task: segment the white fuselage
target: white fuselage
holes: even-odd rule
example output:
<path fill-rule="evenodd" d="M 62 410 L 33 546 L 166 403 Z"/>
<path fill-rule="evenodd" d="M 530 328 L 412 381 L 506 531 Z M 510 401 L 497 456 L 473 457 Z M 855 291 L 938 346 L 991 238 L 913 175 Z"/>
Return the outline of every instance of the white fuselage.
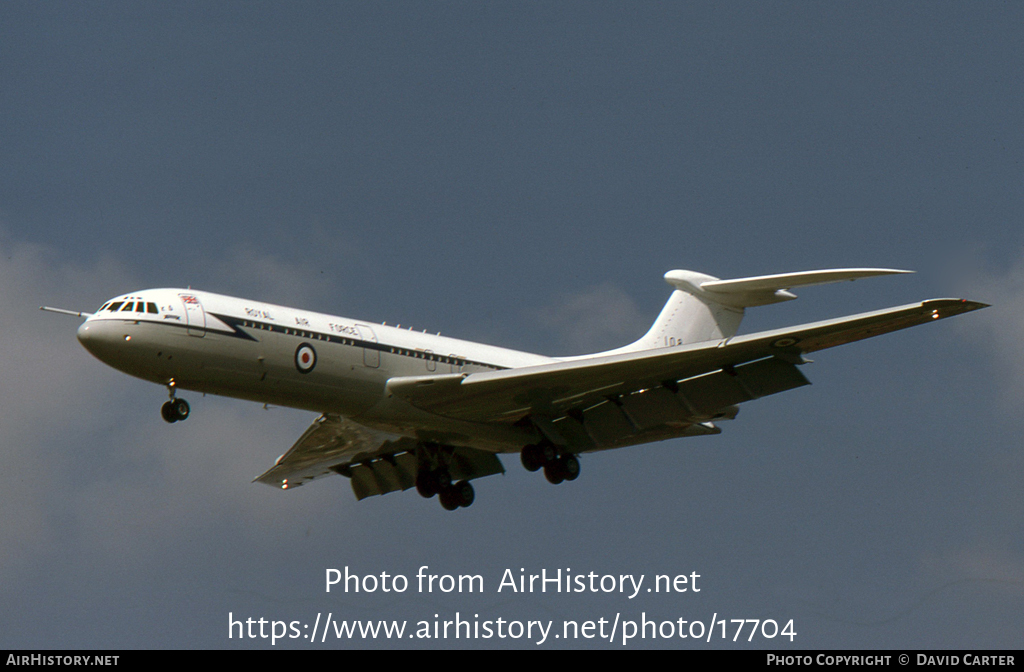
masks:
<path fill-rule="evenodd" d="M 472 444 L 488 450 L 516 450 L 531 437 L 518 429 L 496 430 L 426 414 L 386 395 L 386 382 L 393 377 L 484 371 L 543 364 L 557 360 L 548 357 L 357 320 L 193 290 L 153 289 L 126 294 L 109 301 L 78 328 L 78 339 L 96 358 L 123 372 L 162 385 L 324 413 L 341 415 L 396 433 Z M 473 441 L 457 439 L 473 435 Z"/>

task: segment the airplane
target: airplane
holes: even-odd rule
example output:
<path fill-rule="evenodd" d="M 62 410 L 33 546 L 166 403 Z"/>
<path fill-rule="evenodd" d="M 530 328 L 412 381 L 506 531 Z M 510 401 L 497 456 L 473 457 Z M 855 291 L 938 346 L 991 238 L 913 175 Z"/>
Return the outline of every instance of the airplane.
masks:
<path fill-rule="evenodd" d="M 746 309 L 795 299 L 792 288 L 910 272 L 893 269 L 845 268 L 726 279 L 686 270 L 670 270 L 664 277 L 673 291 L 651 328 L 635 342 L 616 349 L 582 356 L 549 357 L 390 326 L 189 289 L 162 288 L 131 292 L 106 301 L 94 314 L 41 306 L 42 310 L 86 318 L 76 332 L 81 345 L 99 360 L 127 374 L 167 387 L 169 396 L 160 413 L 169 424 L 188 419 L 191 407 L 178 390 L 207 393 L 316 412 L 319 416 L 290 449 L 254 481 L 289 490 L 330 474 L 347 476 L 357 499 L 414 488 L 425 498 L 437 497 L 447 511 L 470 506 L 476 497 L 470 480 L 505 472 L 498 454 L 519 453 L 522 465 L 531 472 L 542 470 L 552 484 L 577 479 L 581 454 L 675 438 L 720 434 L 718 423 L 737 417 L 738 404 L 810 384 L 798 367 L 807 362 L 805 354 L 983 308 L 988 304 L 959 299 L 937 299 L 748 335 L 736 335 Z"/>

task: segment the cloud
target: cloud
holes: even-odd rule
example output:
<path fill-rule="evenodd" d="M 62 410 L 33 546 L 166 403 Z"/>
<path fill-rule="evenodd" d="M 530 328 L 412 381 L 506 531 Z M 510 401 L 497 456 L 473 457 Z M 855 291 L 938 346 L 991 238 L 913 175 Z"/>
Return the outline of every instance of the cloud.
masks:
<path fill-rule="evenodd" d="M 963 284 L 967 289 L 966 296 L 988 303 L 992 306 L 973 315 L 970 323 L 965 322 L 957 325 L 959 329 L 968 331 L 970 336 L 977 341 L 979 337 L 996 359 L 995 376 L 1012 393 L 1003 397 L 1017 408 L 1024 389 L 1024 317 L 1024 258 L 1008 270 L 1002 273 L 994 273 L 986 269 L 967 272 Z"/>
<path fill-rule="evenodd" d="M 285 409 L 262 410 L 258 405 L 186 393 L 194 407 L 189 422 L 166 426 L 158 414 L 166 393 L 159 387 L 118 373 L 91 357 L 74 338 L 80 319 L 38 311 L 41 304 L 90 312 L 106 298 L 144 285 L 130 268 L 111 257 L 88 263 L 68 263 L 45 246 L 4 240 L 0 242 L 0 382 L 4 401 L 0 437 L 4 469 L 0 478 L 0 581 L 32 568 L 48 557 L 85 557 L 121 565 L 166 551 L 183 538 L 204 534 L 229 520 L 236 534 L 266 534 L 268 528 L 286 525 L 291 508 L 301 501 L 309 505 L 310 496 L 282 498 L 270 488 L 249 483 L 288 448 L 313 418 L 313 414 Z M 227 258 L 263 269 L 259 286 L 271 298 L 303 297 L 303 277 L 293 266 L 247 250 L 230 251 Z M 337 495 L 337 489 L 329 488 L 311 497 Z"/>
<path fill-rule="evenodd" d="M 628 344 L 643 335 L 653 321 L 654 315 L 646 315 L 638 309 L 632 298 L 619 288 L 609 283 L 605 283 L 580 292 L 560 296 L 548 306 L 540 310 L 537 318 L 540 324 L 555 333 L 567 354 L 581 354 L 610 349 Z"/>
<path fill-rule="evenodd" d="M 1024 592 L 1024 561 L 1002 549 L 986 548 L 967 548 L 955 552 L 945 558 L 941 565 L 948 570 L 955 570 L 957 575 L 970 580 L 999 582 L 1013 588 L 1018 592 Z"/>
<path fill-rule="evenodd" d="M 210 264 L 208 274 L 202 281 L 211 283 L 212 290 L 267 302 L 317 310 L 317 306 L 325 303 L 336 295 L 339 287 L 325 279 L 325 274 L 309 262 L 294 263 L 286 261 L 276 255 L 256 250 L 247 245 L 229 251 L 214 264 Z"/>
<path fill-rule="evenodd" d="M 101 297 L 112 295 L 111 286 L 128 284 L 125 269 L 111 258 L 102 259 L 87 267 L 57 263 L 51 252 L 42 246 L 4 241 L 0 245 L 0 335 L 0 378 L 4 403 L 0 437 L 5 468 L 0 472 L 0 493 L 4 514 L 0 519 L 0 577 L 6 567 L 31 560 L 34 553 L 50 546 L 57 533 L 51 498 L 74 479 L 66 455 L 76 450 L 80 439 L 104 412 L 103 408 L 110 395 L 110 376 L 95 375 L 93 363 L 79 348 L 74 335 L 80 320 L 37 310 L 42 304 L 91 311 Z"/>
<path fill-rule="evenodd" d="M 105 437 L 107 469 L 80 486 L 74 491 L 74 510 L 89 513 L 75 518 L 76 532 L 83 550 L 105 562 L 132 567 L 154 556 L 170 554 L 185 538 L 246 536 L 257 537 L 287 526 L 298 498 L 285 499 L 282 493 L 250 481 L 273 464 L 274 459 L 292 444 L 313 416 L 280 408 L 265 412 L 258 406 L 211 398 L 193 400 L 194 415 L 185 423 L 166 425 L 158 419 L 159 389 L 140 411 L 131 410 L 131 417 L 141 417 L 139 422 L 125 423 Z M 313 495 L 329 493 L 327 489 Z"/>

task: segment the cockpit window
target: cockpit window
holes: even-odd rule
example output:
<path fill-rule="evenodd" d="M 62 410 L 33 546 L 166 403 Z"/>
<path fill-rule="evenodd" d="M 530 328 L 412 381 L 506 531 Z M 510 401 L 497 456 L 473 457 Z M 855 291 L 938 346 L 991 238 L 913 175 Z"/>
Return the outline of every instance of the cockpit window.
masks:
<path fill-rule="evenodd" d="M 104 304 L 95 312 L 100 312 L 107 309 L 110 304 L 109 302 Z"/>
<path fill-rule="evenodd" d="M 113 312 L 113 311 L 117 311 L 118 309 L 122 304 L 122 302 L 113 302 L 109 304 L 109 310 Z"/>
<path fill-rule="evenodd" d="M 147 302 L 146 307 L 147 305 L 147 312 L 150 313 L 157 314 L 158 310 L 156 304 L 153 302 Z"/>
<path fill-rule="evenodd" d="M 134 303 L 132 302 L 128 302 L 121 308 L 121 312 L 130 311 L 133 309 Z"/>

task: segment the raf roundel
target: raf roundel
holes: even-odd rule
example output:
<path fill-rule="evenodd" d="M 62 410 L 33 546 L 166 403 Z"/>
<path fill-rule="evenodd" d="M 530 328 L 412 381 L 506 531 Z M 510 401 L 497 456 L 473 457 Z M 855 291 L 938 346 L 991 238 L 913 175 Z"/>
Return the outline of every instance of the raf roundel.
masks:
<path fill-rule="evenodd" d="M 295 365 L 298 371 L 303 374 L 310 373 L 315 367 L 317 360 L 317 354 L 313 347 L 307 343 L 301 343 L 298 347 L 295 353 Z"/>

